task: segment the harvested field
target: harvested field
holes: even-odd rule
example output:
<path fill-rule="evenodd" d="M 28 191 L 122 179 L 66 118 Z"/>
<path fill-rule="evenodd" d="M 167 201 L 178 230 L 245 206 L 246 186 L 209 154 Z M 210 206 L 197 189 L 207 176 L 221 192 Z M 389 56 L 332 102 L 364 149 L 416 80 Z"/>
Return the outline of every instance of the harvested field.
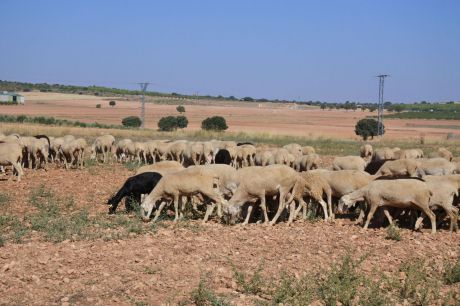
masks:
<path fill-rule="evenodd" d="M 203 119 L 210 116 L 219 115 L 224 116 L 228 123 L 230 132 L 268 133 L 278 135 L 287 135 L 309 137 L 319 137 L 357 139 L 354 133 L 354 126 L 360 118 L 377 114 L 366 111 L 322 110 L 315 107 L 262 103 L 235 102 L 210 100 L 191 100 L 156 98 L 149 98 L 146 108 L 147 128 L 156 129 L 158 120 L 163 116 L 172 115 L 177 115 L 176 106 L 180 104 L 185 104 L 189 125 L 187 130 L 199 130 Z M 12 106 L 0 105 L 3 114 L 24 114 L 32 116 L 53 116 L 57 118 L 77 120 L 84 122 L 96 122 L 108 124 L 120 124 L 123 117 L 134 115 L 138 115 L 140 111 L 140 103 L 132 97 L 125 98 L 115 97 L 101 97 L 84 95 L 32 92 L 25 93 L 26 105 Z M 406 120 L 393 119 L 385 121 L 386 129 L 385 138 L 394 139 L 413 139 L 422 136 L 428 139 L 446 139 L 447 134 L 460 135 L 460 131 L 454 125 L 460 125 L 460 121 L 444 120 Z M 110 100 L 115 100 L 118 104 L 113 108 L 108 105 Z M 96 104 L 101 104 L 103 108 L 95 108 Z"/>
<path fill-rule="evenodd" d="M 268 283 L 258 283 L 257 287 L 243 286 L 244 282 L 235 273 L 252 275 L 262 266 L 260 274 L 266 281 L 279 280 L 284 272 L 299 280 L 305 275 L 324 275 L 348 253 L 354 261 L 366 256 L 359 269 L 365 275 L 371 278 L 381 274 L 394 276 L 399 281 L 411 274 L 399 270 L 401 264 L 425 259 L 429 266 L 430 275 L 443 269 L 446 262 L 454 262 L 460 255 L 459 234 L 442 229 L 435 235 L 431 235 L 428 229 L 418 232 L 401 228 L 402 241 L 387 240 L 387 230 L 380 228 L 364 231 L 347 219 L 338 219 L 332 224 L 321 221 L 297 222 L 289 228 L 283 223 L 271 227 L 255 224 L 246 227 L 222 225 L 214 221 L 204 225 L 197 221 L 163 221 L 155 225 L 141 223 L 135 215 L 125 216 L 121 205 L 118 216 L 107 216 L 106 200 L 133 172 L 118 164 L 96 166 L 92 165 L 83 170 L 71 170 L 55 169 L 32 171 L 27 170 L 22 182 L 2 181 L 0 185 L 2 216 L 16 217 L 26 228 L 19 238 L 21 242 L 16 244 L 14 235 L 7 239 L 4 247 L 0 248 L 0 304 L 69 305 L 101 305 L 105 304 L 130 305 L 194 304 L 197 300 L 197 289 L 201 279 L 206 278 L 206 289 L 236 305 L 252 305 L 270 302 Z M 59 235 L 48 228 L 31 229 L 38 211 L 42 211 L 45 200 L 56 204 L 62 212 L 60 219 L 64 220 L 77 211 L 87 210 L 88 216 L 84 224 L 90 231 L 77 231 Z M 442 285 L 438 292 L 455 294 L 445 300 L 452 305 L 459 299 L 460 287 L 456 285 Z M 2 228 L 2 237 L 6 237 L 13 228 Z M 407 300 L 415 303 L 414 297 L 408 295 Z"/>

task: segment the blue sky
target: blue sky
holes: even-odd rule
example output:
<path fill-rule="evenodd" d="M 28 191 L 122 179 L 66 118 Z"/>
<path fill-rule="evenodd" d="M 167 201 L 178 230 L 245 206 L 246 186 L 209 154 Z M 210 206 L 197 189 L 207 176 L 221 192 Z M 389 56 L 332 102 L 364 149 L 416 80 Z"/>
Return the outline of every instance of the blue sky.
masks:
<path fill-rule="evenodd" d="M 89 85 L 94 84 L 125 88 L 132 88 L 136 82 L 149 81 L 155 83 L 148 88 L 155 91 L 223 95 L 343 102 L 347 100 L 373 102 L 378 99 L 378 80 L 373 76 L 383 73 L 392 75 L 386 82 L 385 99 L 396 102 L 460 100 L 460 0 L 396 0 L 376 1 L 372 0 L 274 1 L 139 1 L 37 1 L 1 0 L 0 7 L 2 12 L 0 22 L 0 79 L 23 81 Z"/>

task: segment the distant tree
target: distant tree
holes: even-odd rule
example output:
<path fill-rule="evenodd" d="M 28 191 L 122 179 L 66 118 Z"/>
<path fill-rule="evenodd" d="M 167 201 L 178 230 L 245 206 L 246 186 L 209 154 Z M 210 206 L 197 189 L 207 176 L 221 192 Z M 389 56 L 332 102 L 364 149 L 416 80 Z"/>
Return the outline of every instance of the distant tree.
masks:
<path fill-rule="evenodd" d="M 255 100 L 251 97 L 245 97 L 241 100 L 246 101 L 248 101 L 251 102 Z"/>
<path fill-rule="evenodd" d="M 176 110 L 180 113 L 186 112 L 185 111 L 185 107 L 182 105 L 180 105 L 176 107 Z"/>
<path fill-rule="evenodd" d="M 96 108 L 101 108 L 101 104 L 96 104 Z"/>
<path fill-rule="evenodd" d="M 113 100 L 109 102 L 109 104 L 112 108 L 113 107 L 116 105 L 116 101 L 113 101 Z"/>
<path fill-rule="evenodd" d="M 126 127 L 140 127 L 142 123 L 141 119 L 137 116 L 130 116 L 122 119 L 122 125 Z"/>
<path fill-rule="evenodd" d="M 167 116 L 161 118 L 158 123 L 158 128 L 159 126 L 160 131 L 172 131 L 177 129 L 177 122 L 176 117 L 172 116 Z"/>
<path fill-rule="evenodd" d="M 209 117 L 202 121 L 201 127 L 205 130 L 211 130 L 222 131 L 228 129 L 225 118 L 224 118 L 220 116 L 212 116 L 214 117 Z"/>
<path fill-rule="evenodd" d="M 327 106 L 326 103 L 322 103 L 320 107 L 322 110 L 325 110 Z"/>
<path fill-rule="evenodd" d="M 366 118 L 364 119 L 359 120 L 355 126 L 355 134 L 362 137 L 364 139 L 362 140 L 367 140 L 369 136 L 370 137 L 372 138 L 378 134 L 378 124 L 377 120 L 373 119 Z M 383 125 L 383 134 L 385 133 L 385 129 Z"/>
<path fill-rule="evenodd" d="M 391 108 L 392 111 L 401 112 L 404 110 L 404 106 L 403 105 L 395 104 L 397 105 L 393 105 Z"/>
<path fill-rule="evenodd" d="M 188 125 L 188 119 L 184 116 L 177 116 L 176 118 L 176 122 L 177 128 L 181 128 L 179 129 L 186 128 Z"/>
<path fill-rule="evenodd" d="M 373 105 L 369 107 L 369 111 L 372 112 L 373 112 L 378 108 L 374 105 Z"/>
<path fill-rule="evenodd" d="M 229 96 L 228 99 L 231 100 L 236 100 L 238 99 L 234 96 Z"/>

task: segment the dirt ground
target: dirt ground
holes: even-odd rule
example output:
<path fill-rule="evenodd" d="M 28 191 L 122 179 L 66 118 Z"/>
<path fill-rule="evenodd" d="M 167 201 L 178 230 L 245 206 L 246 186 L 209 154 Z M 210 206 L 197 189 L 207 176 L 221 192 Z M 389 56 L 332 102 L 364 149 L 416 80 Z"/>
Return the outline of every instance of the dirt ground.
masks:
<path fill-rule="evenodd" d="M 186 101 L 169 99 L 167 102 L 174 105 L 146 103 L 146 127 L 156 129 L 158 120 L 163 116 L 172 115 L 177 115 L 176 106 L 183 103 L 195 103 L 186 107 L 186 115 L 189 121 L 189 130 L 200 130 L 201 121 L 209 116 L 220 115 L 225 117 L 229 126 L 229 131 L 240 132 L 266 133 L 284 135 L 355 139 L 354 128 L 356 121 L 364 117 L 377 114 L 362 111 L 328 110 L 321 110 L 315 107 L 311 107 L 265 103 L 256 103 L 211 101 Z M 52 116 L 59 118 L 110 124 L 120 124 L 123 117 L 140 114 L 140 103 L 120 98 L 101 97 L 85 95 L 32 92 L 25 92 L 26 104 L 17 106 L 0 106 L 1 113 L 8 114 L 23 114 L 35 116 Z M 454 127 L 460 125 L 460 121 L 446 120 L 405 120 L 394 119 L 385 121 L 386 131 L 385 137 L 393 139 L 426 137 L 432 139 L 446 139 L 447 133 L 460 134 L 460 130 Z M 113 108 L 108 105 L 110 100 L 115 100 L 117 105 Z M 95 108 L 96 104 L 101 104 L 102 108 Z M 161 102 L 159 98 L 154 101 Z"/>
<path fill-rule="evenodd" d="M 298 222 L 289 227 L 282 223 L 270 228 L 256 223 L 246 227 L 236 226 L 226 226 L 213 221 L 203 225 L 198 221 L 179 222 L 163 221 L 155 231 L 141 234 L 132 233 L 127 237 L 116 239 L 65 240 L 59 243 L 46 242 L 33 233 L 23 243 L 17 244 L 10 242 L 0 249 L 0 305 L 154 305 L 177 304 L 188 299 L 203 275 L 207 275 L 211 288 L 220 294 L 229 296 L 236 305 L 253 305 L 255 300 L 237 291 L 230 262 L 248 273 L 254 272 L 263 260 L 263 275 L 277 277 L 284 272 L 292 273 L 296 276 L 328 268 L 349 251 L 356 258 L 368 254 L 368 258 L 363 262 L 363 269 L 370 274 L 379 271 L 385 273 L 398 273 L 398 266 L 402 263 L 418 258 L 429 260 L 433 266 L 442 266 L 444 260 L 455 260 L 460 254 L 459 234 L 442 229 L 435 235 L 431 235 L 428 229 L 418 232 L 402 228 L 402 241 L 385 240 L 386 232 L 383 228 L 363 230 L 347 219 L 337 219 L 334 223 L 316 222 Z M 60 197 L 73 197 L 77 209 L 86 208 L 91 215 L 104 215 L 108 220 L 106 201 L 132 172 L 120 165 L 91 166 L 83 170 L 71 170 L 55 169 L 31 171 L 27 170 L 21 183 L 2 180 L 0 184 L 0 193 L 9 195 L 11 202 L 3 210 L 21 217 L 30 209 L 27 199 L 33 190 L 44 184 Z"/>

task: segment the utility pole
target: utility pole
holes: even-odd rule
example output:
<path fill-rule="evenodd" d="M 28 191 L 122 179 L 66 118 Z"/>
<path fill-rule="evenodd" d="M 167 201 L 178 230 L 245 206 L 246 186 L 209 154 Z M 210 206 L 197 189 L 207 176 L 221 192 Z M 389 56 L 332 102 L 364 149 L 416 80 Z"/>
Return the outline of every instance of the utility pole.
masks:
<path fill-rule="evenodd" d="M 383 126 L 383 121 L 384 101 L 384 79 L 390 75 L 386 75 L 382 74 L 377 76 L 379 79 L 379 92 L 378 111 L 378 129 L 377 136 L 383 136 Z"/>
<path fill-rule="evenodd" d="M 150 84 L 147 82 L 143 82 L 145 83 L 139 83 L 142 92 L 141 99 L 141 115 L 140 113 L 141 119 L 141 128 L 144 128 L 145 126 L 145 94 L 147 87 Z"/>

